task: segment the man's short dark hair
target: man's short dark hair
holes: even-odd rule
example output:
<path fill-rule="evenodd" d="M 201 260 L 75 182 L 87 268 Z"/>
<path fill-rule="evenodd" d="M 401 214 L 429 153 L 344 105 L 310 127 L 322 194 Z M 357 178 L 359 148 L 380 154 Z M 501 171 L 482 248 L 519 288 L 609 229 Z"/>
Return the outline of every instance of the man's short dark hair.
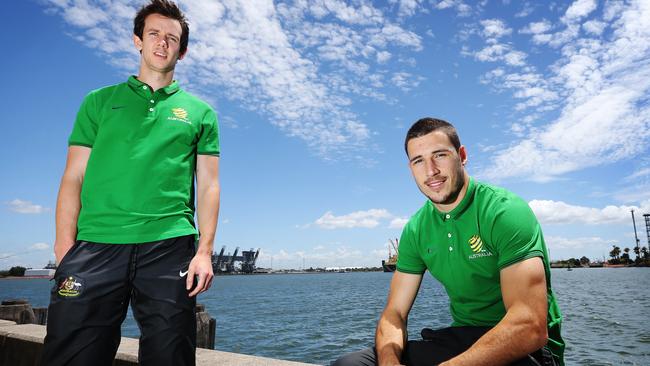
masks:
<path fill-rule="evenodd" d="M 139 10 L 134 19 L 134 26 L 133 33 L 142 40 L 146 17 L 152 14 L 157 14 L 179 21 L 182 31 L 180 42 L 180 54 L 183 55 L 187 49 L 189 37 L 189 26 L 185 17 L 179 8 L 174 2 L 166 0 L 152 0 L 149 4 L 144 6 Z"/>
<path fill-rule="evenodd" d="M 441 119 L 426 117 L 415 122 L 410 128 L 407 133 L 404 144 L 405 151 L 408 157 L 408 151 L 407 147 L 408 143 L 411 139 L 423 136 L 435 131 L 440 131 L 446 134 L 457 152 L 460 148 L 461 144 L 455 127 L 450 123 Z"/>

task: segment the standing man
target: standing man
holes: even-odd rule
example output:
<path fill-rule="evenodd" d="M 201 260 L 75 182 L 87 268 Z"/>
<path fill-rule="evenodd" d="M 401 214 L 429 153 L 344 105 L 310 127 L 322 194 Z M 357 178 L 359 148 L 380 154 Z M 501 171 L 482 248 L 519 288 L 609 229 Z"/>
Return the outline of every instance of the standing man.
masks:
<path fill-rule="evenodd" d="M 465 170 L 467 153 L 452 125 L 440 119 L 422 118 L 410 128 L 405 139 L 405 147 L 411 171 L 419 189 L 429 200 L 409 221 L 402 232 L 396 271 L 393 276 L 386 306 L 378 322 L 374 348 L 346 355 L 333 365 L 474 365 L 563 365 L 564 343 L 560 334 L 561 315 L 551 288 L 549 262 L 540 226 L 527 203 L 511 192 L 476 181 Z M 422 330 L 423 341 L 407 341 L 407 319 L 426 270 L 442 283 L 448 293 L 453 323 L 451 327 L 437 330 L 426 329 Z"/>
<path fill-rule="evenodd" d="M 189 30 L 185 17 L 173 1 L 153 0 L 138 11 L 134 21 L 134 44 L 140 55 L 139 75 L 130 77 L 126 82 L 92 91 L 83 101 L 70 137 L 66 168 L 61 182 L 56 211 L 56 241 L 54 247 L 58 267 L 51 298 L 43 358 L 43 365 L 111 365 L 120 342 L 120 328 L 130 302 L 140 330 L 139 362 L 143 365 L 194 365 L 196 337 L 195 297 L 210 287 L 213 277 L 211 257 L 218 215 L 220 188 L 218 178 L 219 144 L 216 114 L 209 105 L 182 90 L 173 78 L 176 63 L 184 57 L 187 49 Z M 194 225 L 195 176 L 199 231 Z"/>

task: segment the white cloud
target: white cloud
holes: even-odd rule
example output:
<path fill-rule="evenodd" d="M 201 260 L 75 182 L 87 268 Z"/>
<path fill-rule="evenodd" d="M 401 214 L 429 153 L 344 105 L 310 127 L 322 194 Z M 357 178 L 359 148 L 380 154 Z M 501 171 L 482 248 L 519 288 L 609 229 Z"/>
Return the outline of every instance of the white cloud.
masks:
<path fill-rule="evenodd" d="M 415 13 L 420 6 L 423 0 L 390 0 L 389 3 L 394 4 L 398 3 L 398 16 L 402 17 L 411 16 Z"/>
<path fill-rule="evenodd" d="M 405 72 L 398 72 L 393 75 L 391 79 L 392 83 L 403 91 L 407 92 L 414 88 L 417 88 L 422 80 L 425 80 L 421 77 L 416 77 L 409 73 Z"/>
<path fill-rule="evenodd" d="M 484 37 L 497 39 L 512 33 L 512 29 L 507 27 L 503 21 L 499 19 L 487 19 L 479 22 L 483 27 L 483 31 L 482 33 Z"/>
<path fill-rule="evenodd" d="M 261 251 L 257 263 L 259 267 L 271 266 L 271 262 L 274 269 L 281 268 L 302 268 L 304 262 L 306 268 L 313 267 L 355 267 L 359 266 L 378 267 L 381 265 L 381 260 L 386 258 L 387 254 L 387 249 L 378 249 L 367 252 L 339 243 L 330 243 L 323 245 L 319 245 L 313 248 L 311 252 L 307 251 L 290 251 L 283 249 L 276 251 Z"/>
<path fill-rule="evenodd" d="M 552 29 L 552 25 L 549 21 L 544 19 L 544 20 L 536 22 L 532 22 L 525 27 L 519 31 L 519 33 L 526 34 L 533 34 L 535 35 L 545 33 Z"/>
<path fill-rule="evenodd" d="M 379 225 L 381 219 L 387 219 L 393 216 L 385 209 L 371 209 L 366 211 L 357 211 L 346 215 L 338 216 L 333 215 L 331 211 L 326 212 L 323 216 L 316 220 L 315 224 L 322 228 L 328 229 L 349 228 L 373 228 Z"/>
<path fill-rule="evenodd" d="M 498 90 L 512 89 L 514 97 L 522 99 L 516 109 L 523 112 L 532 109 L 534 114 L 558 110 L 557 116 L 542 125 L 528 130 L 522 138 L 496 154 L 489 167 L 479 170 L 478 175 L 496 181 L 511 177 L 523 177 L 530 180 L 547 181 L 569 172 L 631 158 L 647 150 L 650 139 L 650 106 L 647 102 L 650 85 L 650 2 L 637 1 L 624 8 L 617 8 L 621 12 L 613 17 L 608 25 L 613 29 L 611 38 L 603 40 L 586 37 L 578 39 L 573 38 L 574 30 L 560 32 L 560 36 L 554 35 L 553 41 L 572 40 L 562 44 L 561 55 L 546 72 L 538 72 L 532 67 L 522 65 L 523 72 L 503 72 L 500 76 L 489 72 L 480 80 L 484 83 L 489 83 Z M 546 26 L 536 30 L 544 31 Z"/>
<path fill-rule="evenodd" d="M 397 217 L 393 219 L 392 219 L 389 225 L 389 228 L 395 229 L 399 229 L 401 230 L 405 226 L 409 219 L 404 217 Z"/>
<path fill-rule="evenodd" d="M 466 4 L 461 0 L 441 0 L 433 4 L 436 9 L 442 10 L 446 9 L 455 8 L 457 11 L 458 16 L 465 17 L 470 16 L 472 10 L 470 6 Z"/>
<path fill-rule="evenodd" d="M 401 47 L 416 52 L 422 50 L 421 37 L 386 19 L 381 11 L 368 2 L 347 3 L 339 0 L 279 1 L 276 5 L 270 0 L 227 0 L 221 1 L 197 0 L 181 4 L 192 26 L 188 56 L 178 64 L 176 78 L 198 95 L 208 96 L 213 105 L 217 98 L 236 101 L 246 108 L 260 113 L 289 136 L 301 139 L 324 159 L 334 159 L 358 155 L 370 149 L 371 129 L 349 108 L 353 98 L 363 97 L 385 100 L 385 95 L 376 89 L 378 83 L 367 76 L 377 74 L 377 68 L 389 58 L 388 48 Z M 129 0 L 107 2 L 66 2 L 50 0 L 50 8 L 76 29 L 75 39 L 104 53 L 108 63 L 122 70 L 131 72 L 137 68 L 138 56 L 131 43 L 131 25 L 135 9 Z M 356 154 L 343 154 L 351 150 Z"/>
<path fill-rule="evenodd" d="M 597 8 L 597 4 L 595 0 L 577 0 L 568 8 L 564 16 L 567 21 L 572 21 L 580 19 L 585 17 L 595 10 Z"/>
<path fill-rule="evenodd" d="M 599 237 L 590 237 L 568 238 L 561 237 L 555 236 L 550 236 L 544 239 L 550 249 L 575 249 L 601 247 L 606 247 L 611 245 L 612 241 L 605 240 Z"/>
<path fill-rule="evenodd" d="M 595 20 L 591 20 L 591 21 L 586 22 L 582 25 L 583 29 L 589 33 L 596 35 L 598 35 L 602 34 L 607 25 L 607 23 L 600 21 Z"/>
<path fill-rule="evenodd" d="M 33 203 L 29 201 L 24 201 L 19 199 L 15 199 L 7 203 L 11 211 L 23 214 L 39 214 L 51 211 L 50 209 Z"/>
<path fill-rule="evenodd" d="M 50 248 L 50 245 L 46 243 L 40 242 L 38 243 L 36 243 L 30 246 L 29 249 L 41 251 L 42 250 L 46 250 Z"/>
<path fill-rule="evenodd" d="M 522 8 L 519 12 L 515 13 L 515 17 L 520 18 L 526 17 L 534 12 L 535 9 L 533 5 L 527 2 L 525 2 Z"/>
<path fill-rule="evenodd" d="M 543 200 L 533 200 L 528 202 L 541 224 L 572 224 L 577 223 L 591 225 L 616 224 L 627 223 L 631 221 L 631 210 L 633 209 L 637 212 L 650 212 L 650 200 L 642 202 L 640 206 L 607 206 L 603 208 L 596 208 L 573 205 L 561 201 Z"/>

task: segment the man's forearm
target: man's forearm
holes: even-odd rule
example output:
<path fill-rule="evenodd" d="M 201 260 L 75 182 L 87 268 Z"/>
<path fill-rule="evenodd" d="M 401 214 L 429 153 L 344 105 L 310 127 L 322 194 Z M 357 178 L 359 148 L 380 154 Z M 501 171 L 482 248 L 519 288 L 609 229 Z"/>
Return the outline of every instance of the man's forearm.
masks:
<path fill-rule="evenodd" d="M 199 188 L 197 195 L 199 231 L 199 245 L 197 250 L 199 253 L 212 254 L 214 241 L 218 218 L 220 197 L 220 187 L 218 182 L 213 182 L 210 184 Z"/>
<path fill-rule="evenodd" d="M 496 326 L 486 333 L 469 349 L 456 357 L 441 364 L 445 366 L 460 365 L 505 365 L 522 358 L 544 346 L 547 341 L 546 324 L 536 323 L 532 314 L 510 312 Z"/>
<path fill-rule="evenodd" d="M 80 179 L 63 174 L 57 201 L 55 219 L 56 221 L 55 252 L 57 263 L 75 242 L 77 233 L 77 222 L 81 206 L 80 197 L 82 182 Z"/>
<path fill-rule="evenodd" d="M 406 339 L 406 321 L 397 314 L 387 314 L 384 311 L 378 323 L 375 340 L 378 362 L 378 366 L 401 365 L 400 361 Z"/>

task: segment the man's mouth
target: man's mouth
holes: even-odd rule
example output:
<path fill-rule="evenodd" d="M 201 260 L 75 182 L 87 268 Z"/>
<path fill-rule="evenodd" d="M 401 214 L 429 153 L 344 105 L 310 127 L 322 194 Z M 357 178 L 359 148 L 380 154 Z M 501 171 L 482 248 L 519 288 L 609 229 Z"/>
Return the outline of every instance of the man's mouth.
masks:
<path fill-rule="evenodd" d="M 434 190 L 436 190 L 442 187 L 442 186 L 446 180 L 445 178 L 439 178 L 437 179 L 430 179 L 426 181 L 425 180 L 425 185 Z"/>
<path fill-rule="evenodd" d="M 167 54 L 163 52 L 156 51 L 155 53 L 154 51 L 154 55 L 158 56 L 159 57 L 166 58 L 167 56 Z"/>

